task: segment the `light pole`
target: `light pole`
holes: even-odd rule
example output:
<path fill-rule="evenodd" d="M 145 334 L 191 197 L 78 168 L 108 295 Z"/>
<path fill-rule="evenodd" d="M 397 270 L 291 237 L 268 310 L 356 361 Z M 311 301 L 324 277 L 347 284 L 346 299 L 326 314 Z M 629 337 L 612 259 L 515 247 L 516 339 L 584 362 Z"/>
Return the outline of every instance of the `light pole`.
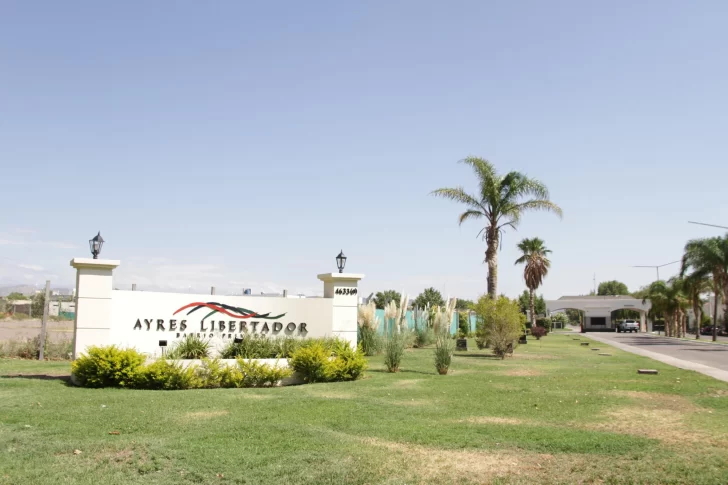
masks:
<path fill-rule="evenodd" d="M 718 228 L 724 229 L 728 229 L 728 227 L 724 226 L 717 225 L 704 223 L 691 221 L 688 221 L 688 223 L 692 224 L 701 225 Z"/>
<path fill-rule="evenodd" d="M 631 266 L 634 268 L 656 268 L 657 280 L 658 282 L 660 280 L 659 273 L 659 268 L 670 265 L 675 264 L 680 262 L 680 260 L 676 261 L 675 261 L 668 263 L 667 263 L 660 265 L 645 265 Z"/>

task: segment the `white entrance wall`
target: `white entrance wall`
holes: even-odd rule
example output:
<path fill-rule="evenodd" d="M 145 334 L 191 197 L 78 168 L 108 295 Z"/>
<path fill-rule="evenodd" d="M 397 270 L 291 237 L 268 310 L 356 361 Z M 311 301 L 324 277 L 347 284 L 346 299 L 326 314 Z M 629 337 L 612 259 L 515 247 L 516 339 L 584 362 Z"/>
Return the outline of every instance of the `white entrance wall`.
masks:
<path fill-rule="evenodd" d="M 549 313 L 560 310 L 573 309 L 584 311 L 584 331 L 615 330 L 616 326 L 610 317 L 613 311 L 626 309 L 640 312 L 641 331 L 650 331 L 646 316 L 652 305 L 649 300 L 644 301 L 627 296 L 580 296 L 570 297 L 566 296 L 559 299 L 546 301 L 546 306 Z M 605 319 L 605 325 L 593 325 L 593 319 Z"/>
<path fill-rule="evenodd" d="M 161 356 L 162 350 L 160 343 L 166 343 L 168 348 L 187 335 L 194 334 L 209 341 L 216 351 L 235 339 L 258 335 L 273 337 L 340 337 L 355 346 L 357 342 L 357 320 L 358 282 L 365 275 L 332 273 L 317 275 L 324 283 L 324 297 L 296 299 L 276 297 L 232 296 L 112 290 L 112 274 L 119 261 L 76 258 L 70 264 L 77 269 L 76 314 L 74 329 L 74 359 L 92 345 L 115 345 L 132 348 L 151 356 Z"/>

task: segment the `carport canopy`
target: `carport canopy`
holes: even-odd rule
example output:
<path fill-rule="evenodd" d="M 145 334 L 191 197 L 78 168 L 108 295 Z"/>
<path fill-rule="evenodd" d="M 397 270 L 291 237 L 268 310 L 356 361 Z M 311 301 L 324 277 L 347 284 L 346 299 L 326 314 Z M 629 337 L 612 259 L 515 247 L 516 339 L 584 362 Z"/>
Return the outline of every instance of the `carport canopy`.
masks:
<path fill-rule="evenodd" d="M 612 324 L 611 317 L 612 312 L 618 310 L 634 310 L 640 312 L 640 331 L 647 331 L 647 314 L 652 306 L 650 299 L 645 301 L 628 296 L 565 296 L 555 300 L 546 300 L 546 305 L 548 314 L 562 310 L 573 309 L 583 311 L 585 316 L 583 331 L 601 331 L 614 330 L 615 326 Z"/>

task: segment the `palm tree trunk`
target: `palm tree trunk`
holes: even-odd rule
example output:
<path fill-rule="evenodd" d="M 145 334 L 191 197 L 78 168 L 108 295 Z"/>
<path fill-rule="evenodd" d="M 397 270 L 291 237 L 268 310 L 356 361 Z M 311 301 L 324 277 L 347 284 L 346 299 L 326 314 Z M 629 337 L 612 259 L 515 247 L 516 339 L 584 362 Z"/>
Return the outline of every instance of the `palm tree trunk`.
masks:
<path fill-rule="evenodd" d="M 719 293 L 718 292 L 717 283 L 715 283 L 716 287 L 714 293 L 714 314 L 712 332 L 712 341 L 717 341 L 717 328 L 718 308 L 718 302 L 719 296 L 718 298 Z"/>
<path fill-rule="evenodd" d="M 494 300 L 497 298 L 497 254 L 499 242 L 499 236 L 496 224 L 492 222 L 490 227 L 487 231 L 486 238 L 487 247 L 486 254 L 486 262 L 488 266 L 487 288 L 489 297 Z"/>
<path fill-rule="evenodd" d="M 696 330 L 696 340 L 700 340 L 700 326 L 702 319 L 702 311 L 698 302 L 694 302 L 693 307 L 695 318 L 694 326 Z"/>
<path fill-rule="evenodd" d="M 531 326 L 534 327 L 536 326 L 535 310 L 534 297 L 534 293 L 533 289 L 529 288 L 530 298 L 530 308 Z"/>

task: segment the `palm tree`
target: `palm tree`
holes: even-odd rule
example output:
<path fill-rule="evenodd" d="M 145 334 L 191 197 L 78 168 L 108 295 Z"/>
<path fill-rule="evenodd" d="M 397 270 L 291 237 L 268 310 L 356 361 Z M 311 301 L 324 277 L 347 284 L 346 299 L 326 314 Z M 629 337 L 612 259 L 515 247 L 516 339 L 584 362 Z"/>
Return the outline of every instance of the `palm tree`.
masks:
<path fill-rule="evenodd" d="M 691 240 L 686 244 L 682 261 L 681 275 L 689 269 L 693 269 L 692 275 L 697 278 L 712 278 L 715 299 L 713 317 L 713 341 L 717 340 L 717 320 L 719 295 L 723 296 L 723 301 L 728 301 L 728 236 Z"/>
<path fill-rule="evenodd" d="M 696 333 L 696 339 L 700 339 L 700 325 L 702 321 L 702 307 L 704 303 L 702 299 L 702 294 L 710 290 L 712 283 L 710 279 L 698 273 L 694 273 L 683 277 L 683 290 L 689 301 L 694 313 Z"/>
<path fill-rule="evenodd" d="M 534 294 L 535 290 L 540 286 L 550 267 L 550 261 L 546 256 L 553 251 L 546 248 L 543 240 L 536 238 L 529 239 L 525 238 L 517 245 L 522 254 L 515 262 L 515 264 L 525 264 L 524 271 L 524 279 L 529 290 L 530 304 L 531 325 L 535 327 L 536 321 L 535 315 Z"/>
<path fill-rule="evenodd" d="M 497 252 L 503 231 L 507 227 L 516 228 L 524 212 L 541 210 L 550 211 L 562 216 L 562 209 L 549 200 L 549 191 L 542 182 L 530 178 L 519 172 L 513 171 L 500 176 L 491 163 L 484 159 L 473 157 L 469 157 L 460 161 L 471 167 L 475 172 L 479 185 L 479 192 L 475 195 L 468 194 L 463 187 L 436 189 L 432 194 L 462 203 L 468 207 L 459 217 L 459 225 L 469 219 L 485 219 L 485 225 L 478 234 L 485 239 L 487 247 L 485 254 L 485 261 L 488 266 L 487 288 L 489 296 L 494 300 L 497 296 Z"/>
<path fill-rule="evenodd" d="M 664 316 L 665 322 L 665 335 L 669 337 L 680 336 L 682 325 L 682 319 L 685 314 L 684 310 L 687 304 L 687 300 L 682 293 L 683 284 L 681 279 L 677 278 L 672 278 L 667 282 L 660 280 L 653 282 L 647 289 L 643 303 L 648 299 L 652 302 L 652 310 L 656 313 L 660 313 Z"/>

